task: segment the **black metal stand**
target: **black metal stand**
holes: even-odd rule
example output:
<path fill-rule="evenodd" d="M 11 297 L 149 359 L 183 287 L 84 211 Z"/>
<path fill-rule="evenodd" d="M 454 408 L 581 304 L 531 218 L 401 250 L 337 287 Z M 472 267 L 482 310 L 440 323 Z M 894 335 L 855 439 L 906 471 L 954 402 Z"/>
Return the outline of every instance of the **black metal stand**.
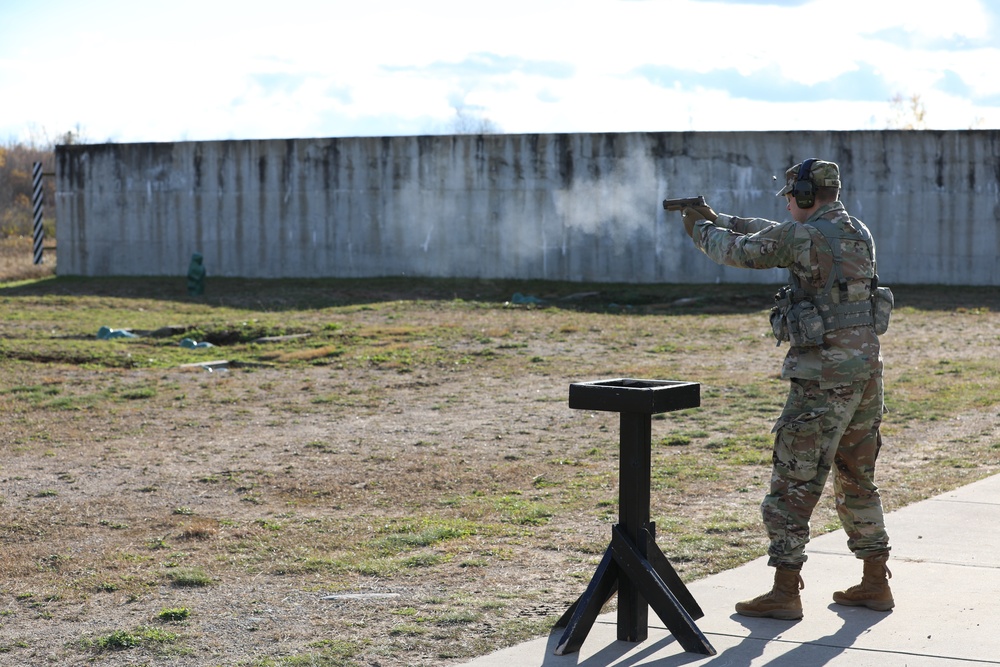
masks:
<path fill-rule="evenodd" d="M 694 383 L 648 380 L 616 379 L 570 384 L 569 408 L 620 412 L 620 448 L 619 521 L 612 529 L 611 542 L 585 592 L 565 613 L 555 625 L 565 630 L 554 653 L 562 655 L 578 651 L 606 602 L 618 592 L 618 640 L 640 642 L 648 638 L 648 607 L 652 608 L 686 651 L 715 656 L 716 651 L 694 623 L 705 615 L 655 542 L 655 526 L 649 517 L 650 489 L 651 414 L 700 406 L 700 384 Z"/>

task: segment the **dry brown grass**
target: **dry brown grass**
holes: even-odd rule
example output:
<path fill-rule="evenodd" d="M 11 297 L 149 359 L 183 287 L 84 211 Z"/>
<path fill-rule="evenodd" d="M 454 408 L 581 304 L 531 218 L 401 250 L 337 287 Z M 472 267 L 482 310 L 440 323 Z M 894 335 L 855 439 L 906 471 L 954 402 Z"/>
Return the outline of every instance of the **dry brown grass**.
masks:
<path fill-rule="evenodd" d="M 56 251 L 53 244 L 46 244 L 43 253 L 43 263 L 39 265 L 34 264 L 32 237 L 9 237 L 0 239 L 0 283 L 24 280 L 33 280 L 54 275 L 56 266 Z"/>

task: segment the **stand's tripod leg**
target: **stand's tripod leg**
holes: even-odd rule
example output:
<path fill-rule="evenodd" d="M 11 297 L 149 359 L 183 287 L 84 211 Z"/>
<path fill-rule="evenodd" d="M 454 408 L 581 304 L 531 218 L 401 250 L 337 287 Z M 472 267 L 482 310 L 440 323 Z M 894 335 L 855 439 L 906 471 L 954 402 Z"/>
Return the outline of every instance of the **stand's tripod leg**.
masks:
<path fill-rule="evenodd" d="M 708 655 L 715 655 L 716 651 L 697 627 L 689 614 L 669 589 L 649 562 L 619 528 L 615 525 L 610 549 L 616 562 L 621 568 L 621 576 L 629 578 L 638 587 L 653 609 L 678 641 L 685 651 Z"/>
<path fill-rule="evenodd" d="M 566 627 L 555 651 L 555 655 L 564 655 L 578 651 L 605 604 L 618 588 L 619 568 L 615 562 L 610 547 L 605 553 L 585 592 L 570 608 L 557 623 L 556 627 Z"/>

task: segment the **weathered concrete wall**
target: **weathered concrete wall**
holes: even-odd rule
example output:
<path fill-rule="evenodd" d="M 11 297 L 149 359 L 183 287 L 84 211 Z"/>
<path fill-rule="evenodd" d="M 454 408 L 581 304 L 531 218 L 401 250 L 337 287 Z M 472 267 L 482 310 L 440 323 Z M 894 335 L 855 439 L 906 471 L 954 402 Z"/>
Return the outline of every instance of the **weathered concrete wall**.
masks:
<path fill-rule="evenodd" d="M 785 220 L 784 200 L 774 197 L 786 167 L 808 156 L 832 159 L 842 166 L 846 208 L 870 226 L 878 244 L 880 273 L 884 284 L 921 283 L 1000 285 L 1000 131 L 873 131 L 861 132 L 653 133 L 394 137 L 64 146 L 57 148 L 57 232 L 61 275 L 184 275 L 192 252 L 203 252 L 209 275 L 256 277 L 364 277 L 405 275 L 438 277 L 533 278 L 579 281 L 666 282 L 784 282 L 784 271 L 749 271 L 718 266 L 693 249 L 677 214 L 662 211 L 663 197 L 705 194 L 717 211 Z"/>

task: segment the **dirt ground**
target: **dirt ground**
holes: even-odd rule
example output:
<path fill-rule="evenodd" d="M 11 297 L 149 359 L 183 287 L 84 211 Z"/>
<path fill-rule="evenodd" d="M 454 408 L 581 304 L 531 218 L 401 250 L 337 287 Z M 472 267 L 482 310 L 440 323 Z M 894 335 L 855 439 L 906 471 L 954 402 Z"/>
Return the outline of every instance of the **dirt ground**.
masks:
<path fill-rule="evenodd" d="M 587 585 L 616 521 L 618 415 L 567 408 L 569 383 L 620 376 L 702 381 L 702 407 L 654 420 L 654 517 L 663 549 L 686 580 L 760 556 L 765 548 L 757 508 L 769 475 L 769 428 L 784 398 L 784 384 L 775 377 L 783 351 L 762 335 L 765 315 L 760 311 L 690 318 L 682 332 L 672 318 L 496 308 L 451 311 L 437 304 L 344 312 L 353 325 L 412 327 L 443 320 L 470 333 L 450 342 L 435 361 L 406 365 L 343 360 L 321 365 L 217 369 L 107 369 L 62 364 L 0 365 L 7 409 L 1 418 L 0 663 L 32 665 L 332 665 L 385 667 L 454 664 L 548 630 Z M 1000 470 L 1000 435 L 996 403 L 969 401 L 940 405 L 934 415 L 888 414 L 880 478 L 888 511 Z M 996 310 L 961 314 L 944 309 L 900 312 L 885 342 L 888 391 L 922 366 L 964 372 L 996 353 L 1000 318 Z M 673 351 L 664 343 L 697 335 L 705 346 L 698 352 Z M 837 525 L 829 498 L 813 518 L 818 531 Z M 738 452 L 722 455 L 736 430 L 748 432 Z M 168 622 L 168 609 L 188 609 L 185 619 Z"/>
<path fill-rule="evenodd" d="M 455 596 L 510 594 L 520 619 L 558 615 L 580 589 L 580 580 L 566 577 L 566 560 L 559 550 L 535 552 L 518 533 L 493 544 L 482 538 L 464 548 L 470 554 L 505 551 L 474 567 L 455 565 L 386 580 L 377 574 L 282 576 L 287 554 L 268 562 L 268 549 L 252 544 L 254 576 L 219 580 L 209 588 L 179 588 L 166 581 L 137 595 L 130 589 L 48 600 L 47 570 L 79 581 L 74 586 L 101 588 L 86 575 L 112 548 L 118 553 L 148 553 L 153 539 L 171 546 L 151 553 L 165 561 L 203 550 L 217 551 L 210 543 L 267 540 L 280 522 L 361 523 L 361 533 L 377 534 L 380 520 L 406 516 L 406 506 L 421 507 L 453 489 L 521 487 L 534 476 L 530 466 L 544 454 L 519 454 L 537 445 L 538 434 L 577 420 L 554 400 L 538 409 L 538 384 L 530 377 L 496 384 L 453 374 L 399 380 L 384 373 L 350 373 L 348 377 L 308 368 L 291 379 L 269 370 L 242 377 L 224 373 L 178 373 L 174 380 L 191 399 L 179 424 L 176 415 L 142 410 L 64 425 L 23 423 L 25 430 L 42 427 L 59 446 L 51 451 L 6 458 L 2 471 L 8 512 L 25 502 L 34 505 L 30 525 L 8 514 L 5 551 L 16 549 L 42 572 L 6 572 L 6 609 L 16 612 L 2 620 L 3 642 L 26 641 L 31 650 L 12 654 L 57 664 L 83 664 L 91 657 L 77 655 L 79 638 L 149 623 L 161 608 L 188 607 L 197 613 L 186 631 L 195 656 L 170 656 L 179 664 L 241 664 L 251 658 L 297 652 L 310 643 L 324 640 L 365 642 L 366 636 L 385 636 L 402 620 L 392 610 L 429 606 L 452 608 Z M 352 417 L 331 421 L 321 412 L 297 413 L 298 403 L 309 401 L 303 385 L 377 386 L 393 397 Z M 238 387 L 260 397 L 226 406 L 197 406 L 202 392 L 243 383 L 270 385 L 266 393 Z M 437 657 L 398 652 L 358 664 L 446 664 Z M 395 593 L 386 600 L 323 600 L 326 593 Z M 489 614 L 465 626 L 461 642 L 475 644 L 475 634 L 490 630 Z M 590 525 L 567 536 L 574 542 L 597 540 L 603 532 Z M 134 655 L 104 655 L 100 664 L 133 664 Z M 462 403 L 443 420 L 436 404 L 458 400 Z M 240 557 L 239 549 L 205 559 Z M 522 398 L 534 402 L 529 413 L 519 407 Z M 39 597 L 44 600 L 37 615 L 30 609 Z M 294 412 L 294 419 L 276 418 L 275 413 Z M 559 435 L 560 442 L 572 440 L 572 432 Z"/>

